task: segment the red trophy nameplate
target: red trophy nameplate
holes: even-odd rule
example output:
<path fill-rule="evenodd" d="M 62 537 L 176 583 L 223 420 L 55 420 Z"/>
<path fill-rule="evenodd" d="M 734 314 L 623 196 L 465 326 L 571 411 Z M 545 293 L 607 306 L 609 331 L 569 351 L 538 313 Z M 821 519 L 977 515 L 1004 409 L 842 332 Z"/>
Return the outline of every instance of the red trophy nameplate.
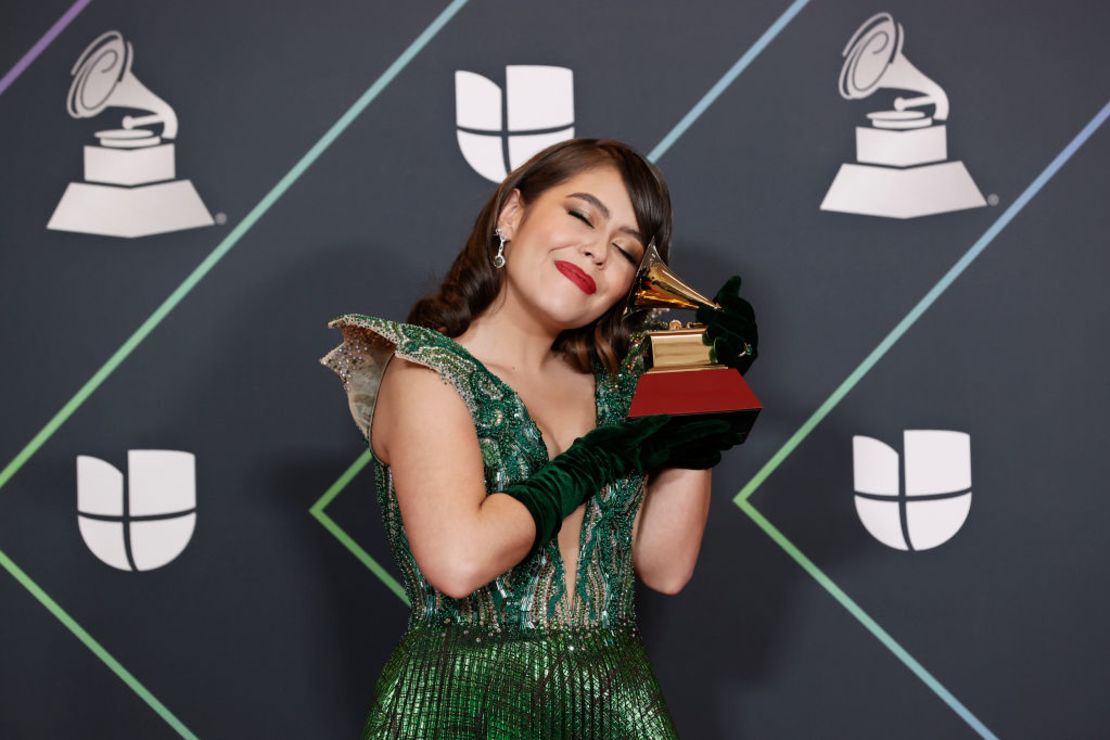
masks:
<path fill-rule="evenodd" d="M 641 375 L 635 391 L 629 413 L 630 418 L 666 413 L 674 415 L 695 414 L 709 414 L 716 416 L 735 414 L 740 423 L 737 430 L 745 434 L 745 439 L 763 406 L 738 370 L 724 366 L 685 370 L 649 370 Z"/>

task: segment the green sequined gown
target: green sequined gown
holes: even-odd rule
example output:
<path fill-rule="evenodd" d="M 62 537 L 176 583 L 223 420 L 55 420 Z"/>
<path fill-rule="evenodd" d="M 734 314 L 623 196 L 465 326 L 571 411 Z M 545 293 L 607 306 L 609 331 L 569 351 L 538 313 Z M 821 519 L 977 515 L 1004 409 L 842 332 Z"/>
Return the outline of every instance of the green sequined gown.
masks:
<path fill-rule="evenodd" d="M 361 738 L 673 738 L 677 734 L 637 628 L 631 543 L 633 521 L 645 494 L 644 476 L 636 475 L 608 484 L 586 502 L 574 593 L 566 593 L 565 567 L 555 538 L 539 551 L 463 599 L 449 598 L 427 582 L 411 553 L 399 510 L 390 467 L 375 458 L 376 490 L 387 536 L 412 607 L 407 627 L 379 676 Z M 433 329 L 360 314 L 346 314 L 327 324 L 342 331 L 343 342 L 319 360 L 340 375 L 353 416 L 366 442 L 384 366 L 393 354 L 431 368 L 456 388 L 472 414 L 480 444 L 487 491 L 500 491 L 512 482 L 526 479 L 550 459 L 541 434 L 517 394 L 458 343 Z M 643 332 L 633 336 L 632 347 L 615 375 L 595 365 L 597 424 L 616 423 L 625 417 L 642 367 Z"/>

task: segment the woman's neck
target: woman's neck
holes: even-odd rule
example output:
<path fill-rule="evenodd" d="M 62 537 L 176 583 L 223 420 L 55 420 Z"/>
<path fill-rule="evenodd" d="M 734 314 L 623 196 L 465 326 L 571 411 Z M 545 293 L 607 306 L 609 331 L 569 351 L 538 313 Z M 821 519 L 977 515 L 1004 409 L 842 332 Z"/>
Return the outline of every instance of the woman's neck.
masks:
<path fill-rule="evenodd" d="M 536 321 L 533 314 L 511 299 L 499 297 L 482 314 L 473 318 L 467 330 L 454 339 L 488 366 L 496 366 L 507 371 L 528 375 L 545 373 L 552 369 L 552 362 L 564 363 L 560 353 L 552 351 L 551 346 L 560 331 Z"/>

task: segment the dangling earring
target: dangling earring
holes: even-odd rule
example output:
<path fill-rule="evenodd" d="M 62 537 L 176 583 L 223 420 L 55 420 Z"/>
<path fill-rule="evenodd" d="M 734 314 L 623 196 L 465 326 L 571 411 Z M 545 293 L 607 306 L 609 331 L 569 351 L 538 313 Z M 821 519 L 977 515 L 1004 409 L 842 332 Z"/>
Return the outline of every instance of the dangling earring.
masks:
<path fill-rule="evenodd" d="M 498 269 L 502 268 L 506 262 L 504 255 L 504 246 L 506 242 L 505 238 L 501 233 L 500 229 L 496 229 L 496 233 L 499 238 L 500 242 L 497 253 L 493 259 L 494 266 Z"/>

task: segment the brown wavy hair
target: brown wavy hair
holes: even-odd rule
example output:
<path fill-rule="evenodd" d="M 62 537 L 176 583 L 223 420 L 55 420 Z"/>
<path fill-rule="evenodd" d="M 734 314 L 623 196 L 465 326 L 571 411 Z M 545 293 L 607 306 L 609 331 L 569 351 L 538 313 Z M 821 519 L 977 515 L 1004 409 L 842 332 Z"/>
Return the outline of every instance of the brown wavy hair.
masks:
<path fill-rule="evenodd" d="M 505 272 L 494 268 L 491 260 L 499 241 L 495 233 L 498 217 L 513 188 L 519 188 L 525 207 L 542 193 L 582 172 L 602 166 L 614 166 L 622 177 L 635 212 L 638 229 L 650 243 L 653 238 L 660 256 L 668 263 L 671 243 L 672 215 L 669 191 L 660 171 L 636 150 L 615 139 L 579 138 L 559 142 L 537 153 L 507 176 L 480 211 L 471 233 L 438 289 L 420 298 L 409 311 L 406 322 L 436 329 L 452 338 L 465 332 L 472 320 L 488 307 L 501 290 Z M 644 328 L 649 318 L 648 311 L 640 311 L 621 321 L 625 301 L 620 301 L 593 322 L 582 327 L 561 332 L 553 342 L 552 349 L 563 353 L 567 360 L 581 372 L 592 372 L 594 363 L 598 362 L 611 373 L 616 372 L 630 345 L 631 333 Z"/>

